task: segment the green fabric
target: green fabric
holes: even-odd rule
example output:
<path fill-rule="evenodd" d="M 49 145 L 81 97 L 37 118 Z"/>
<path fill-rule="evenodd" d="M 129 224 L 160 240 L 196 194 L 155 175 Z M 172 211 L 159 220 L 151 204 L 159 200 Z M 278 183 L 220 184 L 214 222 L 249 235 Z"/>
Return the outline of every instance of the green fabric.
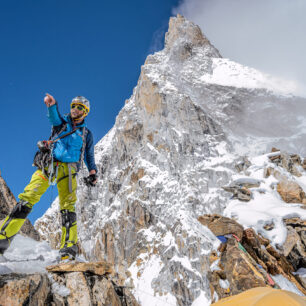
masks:
<path fill-rule="evenodd" d="M 18 232 L 24 223 L 25 221 L 25 219 L 11 219 L 8 224 L 4 229 L 5 235 L 0 234 L 0 240 L 3 239 L 10 238 L 18 233 Z M 9 216 L 7 216 L 2 224 L 0 228 L 0 232 L 1 232 L 3 227 L 9 219 Z"/>
<path fill-rule="evenodd" d="M 46 178 L 43 174 L 41 170 L 36 170 L 33 175 L 30 182 L 25 188 L 23 193 L 19 194 L 18 198 L 21 200 L 27 201 L 28 202 L 30 207 L 32 208 L 35 203 L 39 202 L 39 201 L 41 197 L 47 190 L 49 186 L 48 178 Z"/>
<path fill-rule="evenodd" d="M 244 248 L 240 242 L 238 242 L 238 245 L 241 250 L 246 253 L 247 253 L 246 249 Z"/>
<path fill-rule="evenodd" d="M 67 242 L 66 247 L 71 247 L 73 245 L 77 243 L 77 226 L 76 221 L 69 229 L 68 244 Z M 62 228 L 61 244 L 60 246 L 61 250 L 65 245 L 66 239 L 66 229 L 67 228 L 63 227 Z"/>
<path fill-rule="evenodd" d="M 60 181 L 57 185 L 59 197 L 60 210 L 67 210 L 71 212 L 75 212 L 75 203 L 77 199 L 76 193 L 77 187 L 77 183 L 75 175 L 73 175 L 76 171 L 75 167 L 71 167 L 72 181 L 72 193 L 69 192 L 68 164 L 58 162 L 58 174 L 57 181 Z M 42 174 L 44 173 L 40 170 L 36 170 L 33 175 L 30 182 L 25 188 L 23 193 L 19 194 L 19 199 L 23 200 L 28 202 L 27 206 L 31 208 L 40 200 L 41 196 L 45 193 L 49 186 L 49 181 L 47 177 Z M 5 231 L 6 237 L 0 234 L 0 240 L 3 239 L 9 238 L 17 234 L 21 227 L 25 221 L 25 219 L 15 219 L 10 220 L 8 225 L 6 226 Z M 69 236 L 68 238 L 69 242 L 67 246 L 71 246 L 77 242 L 77 226 L 76 221 L 69 230 Z M 65 227 L 62 227 L 61 249 L 64 245 L 66 236 L 66 231 Z M 9 219 L 8 215 L 1 226 L 0 231 L 5 223 Z M 59 179 L 64 178 L 61 180 Z"/>
<path fill-rule="evenodd" d="M 67 177 L 61 180 L 59 180 L 68 174 L 68 167 L 67 163 L 62 163 L 58 162 L 58 174 L 57 181 L 60 181 L 57 185 L 59 196 L 60 211 L 61 210 L 65 209 L 75 213 L 75 203 L 77 199 L 76 193 L 77 185 L 75 176 L 72 176 L 72 189 L 72 193 L 69 193 L 69 178 Z M 44 176 L 41 170 L 37 170 L 32 176 L 30 183 L 26 186 L 23 193 L 18 196 L 20 200 L 28 201 L 32 207 L 40 200 L 41 196 L 45 193 L 49 186 L 48 177 Z M 72 174 L 76 173 L 76 169 L 71 166 Z M 53 164 L 56 165 L 56 163 Z"/>

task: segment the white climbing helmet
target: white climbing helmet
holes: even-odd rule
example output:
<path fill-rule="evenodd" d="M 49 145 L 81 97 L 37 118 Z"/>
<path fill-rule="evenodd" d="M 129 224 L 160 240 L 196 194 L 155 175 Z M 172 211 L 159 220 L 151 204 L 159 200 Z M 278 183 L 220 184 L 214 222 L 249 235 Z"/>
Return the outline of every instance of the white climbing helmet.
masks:
<path fill-rule="evenodd" d="M 71 102 L 71 107 L 74 104 L 78 104 L 84 106 L 86 113 L 87 116 L 90 111 L 90 103 L 88 99 L 87 99 L 83 96 L 78 96 L 74 98 L 73 98 Z"/>

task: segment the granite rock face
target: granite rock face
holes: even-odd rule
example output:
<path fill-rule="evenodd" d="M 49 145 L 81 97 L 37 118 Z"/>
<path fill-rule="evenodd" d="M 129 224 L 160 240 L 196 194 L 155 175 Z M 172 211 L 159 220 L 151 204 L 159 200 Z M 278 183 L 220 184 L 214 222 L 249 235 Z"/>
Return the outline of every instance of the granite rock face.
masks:
<path fill-rule="evenodd" d="M 47 301 L 51 292 L 51 289 L 49 285 L 49 280 L 47 275 L 30 275 L 10 274 L 0 276 L 0 304 L 3 305 L 46 305 L 46 301 Z"/>
<path fill-rule="evenodd" d="M 9 274 L 0 276 L 0 305 L 6 305 L 72 305 L 100 305 L 135 306 L 139 305 L 129 290 L 122 286 L 107 263 L 100 262 L 98 263 L 90 263 L 64 264 L 52 266 L 48 268 L 49 274 Z"/>

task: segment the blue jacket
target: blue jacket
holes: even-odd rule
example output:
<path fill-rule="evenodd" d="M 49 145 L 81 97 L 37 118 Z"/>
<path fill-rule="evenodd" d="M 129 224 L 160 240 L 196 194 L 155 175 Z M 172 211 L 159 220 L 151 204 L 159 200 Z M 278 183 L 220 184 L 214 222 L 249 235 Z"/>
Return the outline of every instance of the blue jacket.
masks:
<path fill-rule="evenodd" d="M 55 143 L 53 151 L 53 155 L 55 159 L 61 162 L 69 163 L 73 163 L 75 162 L 79 164 L 81 157 L 81 153 L 83 145 L 83 138 L 82 133 L 87 130 L 86 142 L 84 160 L 87 167 L 89 171 L 94 169 L 97 173 L 97 168 L 95 163 L 94 152 L 93 136 L 91 132 L 87 127 L 85 121 L 84 121 L 79 124 L 75 126 L 78 128 L 74 133 L 59 140 Z M 57 104 L 48 107 L 48 117 L 51 124 L 53 128 L 52 136 L 54 137 L 56 135 L 55 139 L 58 137 L 68 133 L 73 130 L 73 123 L 71 119 L 70 115 L 66 115 L 62 116 L 59 113 Z M 57 135 L 63 128 L 66 123 L 66 129 Z"/>

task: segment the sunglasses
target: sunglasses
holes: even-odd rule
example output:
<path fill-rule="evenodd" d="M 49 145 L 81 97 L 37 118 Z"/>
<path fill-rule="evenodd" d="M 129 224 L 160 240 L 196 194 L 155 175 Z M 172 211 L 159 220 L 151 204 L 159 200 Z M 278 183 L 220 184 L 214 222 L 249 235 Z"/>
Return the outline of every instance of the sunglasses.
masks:
<path fill-rule="evenodd" d="M 80 111 L 85 111 L 85 109 L 82 105 L 74 104 L 70 107 L 73 109 L 76 108 Z"/>

